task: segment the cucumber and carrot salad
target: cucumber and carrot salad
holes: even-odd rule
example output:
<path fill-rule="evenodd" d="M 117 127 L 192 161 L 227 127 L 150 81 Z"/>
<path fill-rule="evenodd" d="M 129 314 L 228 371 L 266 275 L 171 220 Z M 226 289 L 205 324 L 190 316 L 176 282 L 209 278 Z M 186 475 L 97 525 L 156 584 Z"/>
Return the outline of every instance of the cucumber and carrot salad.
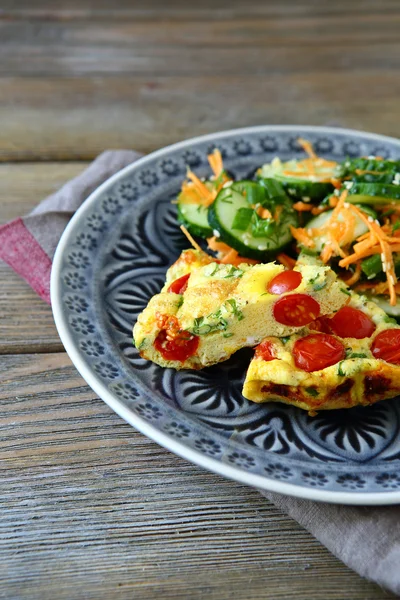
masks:
<path fill-rule="evenodd" d="M 216 253 L 218 260 L 227 264 L 266 262 L 276 260 L 291 270 L 299 258 L 311 260 L 328 265 L 355 291 L 364 294 L 376 302 L 391 316 L 400 318 L 400 189 L 400 160 L 385 160 L 378 156 L 349 158 L 340 163 L 318 156 L 309 141 L 298 139 L 305 153 L 305 158 L 282 161 L 278 156 L 270 163 L 260 166 L 253 180 L 234 180 L 224 167 L 221 152 L 217 149 L 208 157 L 212 173 L 208 179 L 200 179 L 189 169 L 177 200 L 178 220 L 189 234 L 207 241 L 208 248 Z"/>

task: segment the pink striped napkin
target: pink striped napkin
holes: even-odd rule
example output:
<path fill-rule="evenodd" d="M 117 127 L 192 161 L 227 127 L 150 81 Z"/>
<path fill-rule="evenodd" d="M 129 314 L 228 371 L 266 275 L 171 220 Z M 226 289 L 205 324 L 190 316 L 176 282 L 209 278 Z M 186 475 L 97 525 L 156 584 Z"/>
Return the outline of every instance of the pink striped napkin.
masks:
<path fill-rule="evenodd" d="M 400 596 L 400 506 L 386 507 L 361 507 L 341 506 L 304 500 L 263 491 L 262 494 L 306 528 L 336 556 L 355 571 Z M 28 215 L 0 227 L 0 258 L 9 264 L 46 302 L 50 303 L 50 275 L 52 260 L 58 241 L 70 218 L 93 190 L 114 173 L 139 158 L 141 154 L 126 150 L 104 152 L 80 175 L 64 185 L 59 191 L 45 199 Z"/>

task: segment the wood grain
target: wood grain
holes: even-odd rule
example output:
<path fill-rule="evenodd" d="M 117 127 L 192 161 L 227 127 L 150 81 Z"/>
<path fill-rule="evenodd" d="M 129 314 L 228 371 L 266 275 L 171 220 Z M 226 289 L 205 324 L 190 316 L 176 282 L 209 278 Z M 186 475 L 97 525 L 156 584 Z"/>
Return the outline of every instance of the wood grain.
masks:
<path fill-rule="evenodd" d="M 280 512 L 254 490 L 206 472 L 165 451 L 126 424 L 92 393 L 63 354 L 3 356 L 0 366 L 2 385 L 0 393 L 0 458 L 2 462 L 2 494 L 0 562 L 0 597 L 35 600 L 128 598 L 153 599 L 159 596 L 176 600 L 191 598 L 226 599 L 342 599 L 345 590 L 346 598 L 382 600 L 391 596 L 351 572 L 295 523 Z"/>
<path fill-rule="evenodd" d="M 0 261 L 0 354 L 23 352 L 51 352 L 63 350 L 53 320 L 51 308 L 40 299 L 25 282 L 4 263 Z M 85 163 L 47 163 L 49 164 L 0 165 L 0 224 L 27 213 L 35 207 L 41 199 L 60 188 L 67 180 L 75 176 L 85 168 Z"/>
<path fill-rule="evenodd" d="M 368 72 L 283 74 L 275 73 L 268 76 L 233 75 L 222 78 L 210 76 L 166 77 L 119 77 L 52 78 L 0 78 L 0 119 L 2 123 L 2 134 L 0 138 L 0 161 L 91 159 L 106 148 L 132 148 L 146 152 L 186 138 L 225 129 L 250 125 L 291 123 L 296 124 L 337 125 L 391 135 L 400 136 L 400 125 L 398 117 L 398 98 L 400 94 L 400 78 L 389 71 L 372 69 Z M 360 94 L 360 90 L 368 90 L 368 94 Z"/>
<path fill-rule="evenodd" d="M 345 0 L 336 0 L 335 2 L 323 3 L 318 0 L 282 0 L 278 3 L 261 0 L 255 0 L 245 3 L 240 0 L 205 0 L 201 2 L 183 2 L 179 0 L 171 0 L 167 3 L 163 0 L 148 0 L 136 2 L 129 0 L 119 0 L 111 5 L 108 0 L 60 0 L 56 3 L 52 0 L 21 0 L 17 3 L 13 0 L 2 0 L 0 16 L 6 19 L 15 18 L 40 18 L 55 19 L 108 18 L 117 16 L 126 18 L 158 20 L 167 17 L 176 19 L 187 18 L 214 20 L 231 18 L 262 17 L 267 18 L 279 16 L 286 17 L 287 13 L 297 16 L 314 16 L 322 13 L 326 16 L 345 14 L 349 16 L 359 17 L 365 11 L 378 15 L 384 12 L 398 13 L 398 0 L 380 0 L 379 4 L 374 0 L 354 0 L 350 3 Z"/>
<path fill-rule="evenodd" d="M 227 128 L 265 123 L 333 124 L 400 136 L 398 113 L 400 50 L 399 28 L 400 12 L 398 3 L 386 1 L 377 6 L 374 2 L 335 3 L 331 6 L 314 1 L 267 3 L 222 3 L 210 11 L 210 4 L 168 3 L 168 8 L 159 0 L 151 3 L 118 2 L 111 12 L 107 4 L 68 2 L 21 3 L 4 6 L 0 23 L 0 117 L 3 127 L 0 139 L 0 160 L 57 160 L 90 159 L 107 147 L 130 147 L 146 152 L 184 138 Z"/>

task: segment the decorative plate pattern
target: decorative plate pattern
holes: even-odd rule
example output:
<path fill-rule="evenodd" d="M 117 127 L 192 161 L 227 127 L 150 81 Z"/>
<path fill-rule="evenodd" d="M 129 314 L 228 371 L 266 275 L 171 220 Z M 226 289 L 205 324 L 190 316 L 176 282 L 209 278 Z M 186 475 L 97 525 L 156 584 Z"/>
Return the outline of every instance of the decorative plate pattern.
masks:
<path fill-rule="evenodd" d="M 60 243 L 54 262 L 52 278 L 52 301 L 56 323 L 65 346 L 78 369 L 97 393 L 130 423 L 168 448 L 208 468 L 258 487 L 305 497 L 347 503 L 390 503 L 400 501 L 400 406 L 398 398 L 367 408 L 326 412 L 312 418 L 299 409 L 277 404 L 258 405 L 244 399 L 240 390 L 251 353 L 244 349 L 225 363 L 198 372 L 165 370 L 141 358 L 132 343 L 132 326 L 152 295 L 160 290 L 166 270 L 188 244 L 176 224 L 176 208 L 171 202 L 178 191 L 188 164 L 202 176 L 208 174 L 207 153 L 215 147 L 222 149 L 227 169 L 238 177 L 249 177 L 260 164 L 271 160 L 276 154 L 285 159 L 301 153 L 296 139 L 301 135 L 314 143 L 317 151 L 332 159 L 341 160 L 347 156 L 378 154 L 387 157 L 400 158 L 400 142 L 390 138 L 340 129 L 275 126 L 231 131 L 187 141 L 154 153 L 121 171 L 93 193 L 70 223 Z"/>

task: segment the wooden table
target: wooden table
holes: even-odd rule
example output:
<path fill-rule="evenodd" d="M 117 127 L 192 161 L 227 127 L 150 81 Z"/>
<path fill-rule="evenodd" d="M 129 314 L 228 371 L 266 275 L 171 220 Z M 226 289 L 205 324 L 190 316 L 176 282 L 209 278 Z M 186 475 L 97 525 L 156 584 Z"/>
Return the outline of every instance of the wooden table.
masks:
<path fill-rule="evenodd" d="M 107 0 L 4 0 L 0 8 L 0 222 L 4 222 L 33 208 L 39 200 L 83 169 L 104 148 L 122 147 L 148 151 L 187 137 L 227 128 L 264 123 L 333 124 L 400 136 L 400 6 L 397 0 L 324 1 L 204 0 L 200 2 Z M 1 523 L 0 597 L 8 599 L 169 599 L 382 599 L 392 597 L 345 567 L 306 532 L 251 489 L 206 472 L 165 451 L 123 422 L 91 391 L 74 369 L 57 336 L 50 309 L 3 262 L 0 266 Z"/>

